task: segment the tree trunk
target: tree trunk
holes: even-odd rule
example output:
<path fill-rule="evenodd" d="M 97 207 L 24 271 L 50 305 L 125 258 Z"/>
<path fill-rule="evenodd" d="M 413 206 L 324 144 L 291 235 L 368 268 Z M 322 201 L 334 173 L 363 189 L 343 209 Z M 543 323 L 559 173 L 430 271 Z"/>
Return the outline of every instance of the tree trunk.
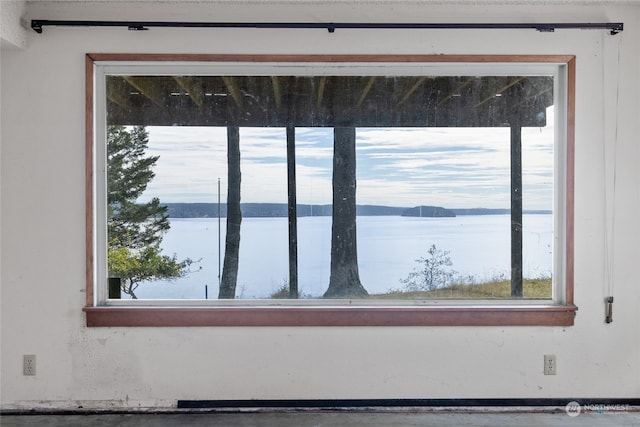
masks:
<path fill-rule="evenodd" d="M 239 128 L 234 126 L 227 127 L 228 145 L 228 179 L 227 212 L 226 232 L 224 261 L 218 299 L 235 299 L 236 289 L 239 260 L 240 232 L 242 217 L 240 206 L 241 171 L 240 164 Z"/>
<path fill-rule="evenodd" d="M 333 186 L 332 232 L 331 251 L 331 265 L 330 280 L 328 288 L 324 295 L 325 298 L 348 298 L 366 296 L 367 292 L 360 282 L 357 257 L 356 224 L 356 173 L 355 128 L 351 127 L 334 128 Z"/>
<path fill-rule="evenodd" d="M 287 143 L 287 158 L 288 180 L 288 207 L 289 253 L 289 299 L 296 299 L 299 297 L 298 284 L 298 254 L 297 247 L 298 243 L 297 236 L 297 203 L 296 180 L 295 145 L 295 127 L 289 124 L 286 129 Z"/>
<path fill-rule="evenodd" d="M 523 216 L 522 193 L 522 140 L 521 127 L 518 122 L 511 124 L 511 298 L 521 298 L 523 295 L 523 239 L 522 224 Z"/>

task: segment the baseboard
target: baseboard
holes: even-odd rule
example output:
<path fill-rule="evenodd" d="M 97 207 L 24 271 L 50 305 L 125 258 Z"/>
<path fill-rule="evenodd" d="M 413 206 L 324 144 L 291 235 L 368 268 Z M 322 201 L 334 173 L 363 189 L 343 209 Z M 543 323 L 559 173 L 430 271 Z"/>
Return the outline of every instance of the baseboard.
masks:
<path fill-rule="evenodd" d="M 564 407 L 571 402 L 576 402 L 583 406 L 590 405 L 613 405 L 640 406 L 640 398 L 514 398 L 492 398 L 488 399 L 480 398 L 464 399 L 326 399 L 242 400 L 178 400 L 178 409 L 210 409 L 243 408 L 355 408 L 432 407 L 453 407 L 457 408 L 468 407 Z"/>

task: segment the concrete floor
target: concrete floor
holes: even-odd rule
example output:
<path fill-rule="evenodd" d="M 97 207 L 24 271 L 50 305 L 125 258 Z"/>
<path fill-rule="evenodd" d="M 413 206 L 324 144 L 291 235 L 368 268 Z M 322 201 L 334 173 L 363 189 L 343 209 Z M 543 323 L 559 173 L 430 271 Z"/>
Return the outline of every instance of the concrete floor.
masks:
<path fill-rule="evenodd" d="M 626 427 L 640 427 L 640 412 L 632 411 L 625 413 L 585 413 L 572 418 L 562 411 L 536 413 L 481 411 L 464 412 L 459 410 L 449 411 L 394 411 L 363 411 L 351 412 L 347 411 L 259 412 L 222 413 L 202 412 L 135 414 L 43 415 L 4 415 L 0 417 L 1 427 L 44 426 L 114 426 L 135 427 L 178 426 L 182 427 L 199 426 L 276 426 L 280 427 L 291 426 L 301 427 L 342 426 L 474 426 L 529 426 L 533 427 L 558 426 L 603 427 L 607 426 Z"/>

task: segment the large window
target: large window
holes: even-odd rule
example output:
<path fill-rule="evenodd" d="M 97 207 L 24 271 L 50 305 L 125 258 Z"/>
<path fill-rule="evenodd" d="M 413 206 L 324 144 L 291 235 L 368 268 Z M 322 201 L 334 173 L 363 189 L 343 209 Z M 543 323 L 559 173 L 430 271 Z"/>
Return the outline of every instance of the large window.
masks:
<path fill-rule="evenodd" d="M 387 57 L 291 57 L 88 55 L 88 268 L 88 324 L 95 325 L 569 325 L 573 323 L 572 234 L 573 58 L 556 56 L 498 57 L 395 56 Z"/>

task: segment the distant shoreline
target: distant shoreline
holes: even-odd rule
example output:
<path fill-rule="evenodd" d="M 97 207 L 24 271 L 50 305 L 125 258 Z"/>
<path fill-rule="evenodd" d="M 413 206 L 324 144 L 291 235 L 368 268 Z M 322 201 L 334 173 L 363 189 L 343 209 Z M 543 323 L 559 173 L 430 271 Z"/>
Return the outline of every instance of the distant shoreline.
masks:
<path fill-rule="evenodd" d="M 499 215 L 510 214 L 510 209 L 497 208 L 447 208 L 436 206 L 394 207 L 375 205 L 356 205 L 356 212 L 357 216 L 394 216 L 417 217 L 450 217 L 476 215 Z M 218 203 L 163 203 L 167 208 L 168 218 L 218 218 Z M 240 203 L 243 217 L 252 218 L 288 217 L 288 205 L 284 203 Z M 297 217 L 324 216 L 332 216 L 332 205 L 319 205 L 297 204 Z M 522 214 L 551 214 L 552 210 L 524 210 Z M 226 217 L 226 203 L 221 203 L 220 208 L 220 217 Z"/>

